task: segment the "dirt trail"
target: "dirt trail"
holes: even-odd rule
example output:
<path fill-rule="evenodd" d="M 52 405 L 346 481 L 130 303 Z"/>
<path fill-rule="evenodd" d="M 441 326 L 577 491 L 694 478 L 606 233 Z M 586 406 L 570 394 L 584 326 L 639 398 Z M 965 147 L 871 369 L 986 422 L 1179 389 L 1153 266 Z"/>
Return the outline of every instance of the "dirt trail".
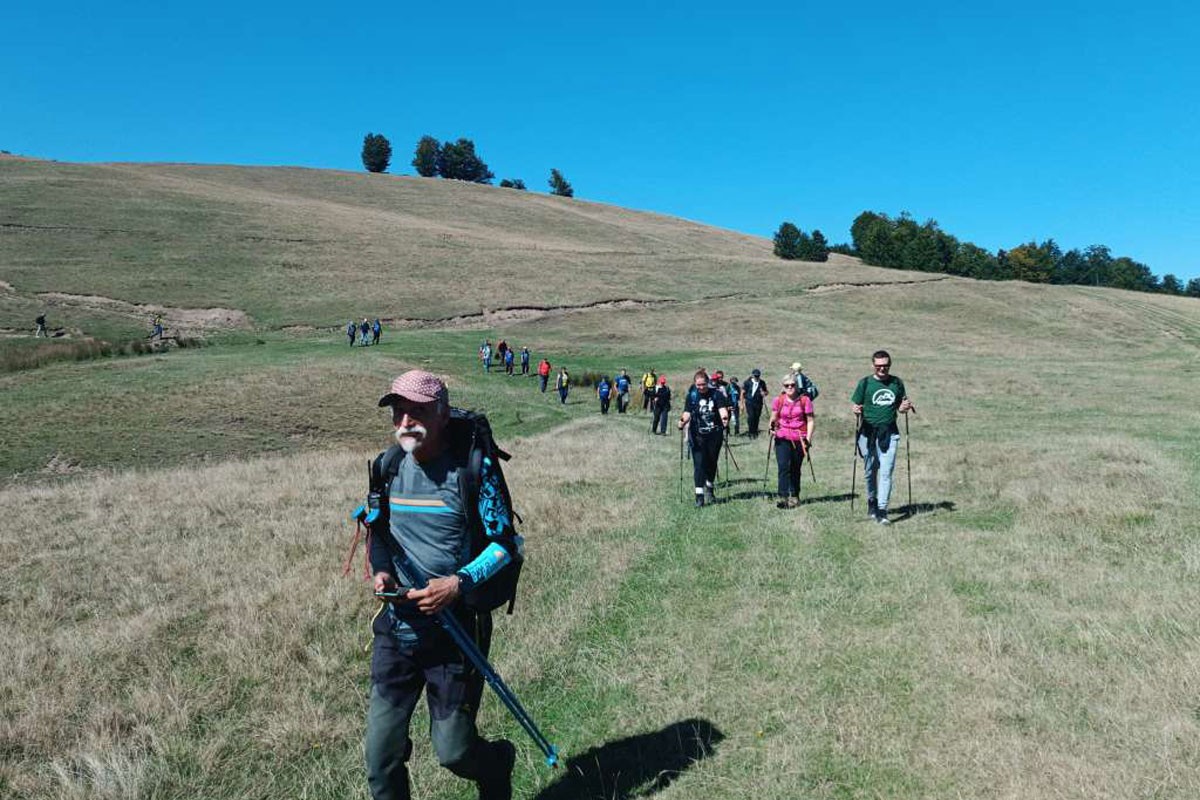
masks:
<path fill-rule="evenodd" d="M 51 292 L 37 294 L 39 299 L 51 306 L 56 305 L 109 311 L 146 320 L 149 327 L 149 319 L 161 313 L 167 328 L 177 335 L 193 335 L 233 328 L 240 329 L 249 329 L 253 327 L 253 322 L 249 315 L 239 309 L 215 308 L 192 309 L 148 304 L 136 304 L 97 295 L 81 295 Z"/>
<path fill-rule="evenodd" d="M 656 299 L 614 298 L 581 304 L 549 306 L 525 305 L 483 310 L 479 312 L 439 318 L 380 318 L 382 323 L 394 329 L 481 329 L 503 324 L 511 324 L 598 310 L 614 310 L 692 305 L 727 300 L 752 298 L 760 295 L 754 292 L 735 292 L 683 300 L 677 299 Z M 937 276 L 919 280 L 826 284 L 789 291 L 785 294 L 815 294 L 853 289 L 903 286 L 947 280 L 950 276 Z M 318 330 L 316 326 L 298 324 L 282 327 L 283 331 L 300 332 Z M 340 326 L 328 326 L 322 330 L 340 330 Z"/>

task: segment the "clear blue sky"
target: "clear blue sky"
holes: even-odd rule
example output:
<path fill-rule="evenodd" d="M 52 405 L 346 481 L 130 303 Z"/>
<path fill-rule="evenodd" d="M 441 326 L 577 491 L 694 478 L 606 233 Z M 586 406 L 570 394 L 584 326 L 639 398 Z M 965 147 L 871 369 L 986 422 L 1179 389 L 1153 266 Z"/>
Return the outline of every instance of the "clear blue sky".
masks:
<path fill-rule="evenodd" d="M 411 174 L 411 151 L 420 135 L 472 138 L 497 177 L 519 177 L 543 192 L 550 167 L 560 168 L 582 198 L 651 210 L 767 236 L 785 219 L 843 242 L 852 219 L 863 209 L 936 218 L 947 231 L 990 249 L 1053 237 L 1065 249 L 1099 243 L 1184 279 L 1200 275 L 1200 11 L 1192 2 L 865 2 L 450 3 L 178 3 L 24 3 L 7 5 L 0 27 L 0 150 L 70 161 L 179 161 L 361 169 L 359 150 L 366 131 L 383 132 L 394 144 L 393 173 Z"/>

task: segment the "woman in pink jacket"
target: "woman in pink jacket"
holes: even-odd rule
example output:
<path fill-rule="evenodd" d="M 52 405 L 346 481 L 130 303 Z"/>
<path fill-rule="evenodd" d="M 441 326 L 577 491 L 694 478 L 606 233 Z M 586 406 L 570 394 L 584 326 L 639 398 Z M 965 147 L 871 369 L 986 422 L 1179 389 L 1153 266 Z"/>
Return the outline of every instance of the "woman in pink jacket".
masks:
<path fill-rule="evenodd" d="M 803 459 L 811 446 L 814 427 L 814 413 L 811 399 L 799 390 L 797 375 L 789 372 L 783 379 L 783 392 L 775 398 L 771 406 L 770 427 L 773 437 L 778 470 L 778 508 L 789 508 L 798 506 Z"/>

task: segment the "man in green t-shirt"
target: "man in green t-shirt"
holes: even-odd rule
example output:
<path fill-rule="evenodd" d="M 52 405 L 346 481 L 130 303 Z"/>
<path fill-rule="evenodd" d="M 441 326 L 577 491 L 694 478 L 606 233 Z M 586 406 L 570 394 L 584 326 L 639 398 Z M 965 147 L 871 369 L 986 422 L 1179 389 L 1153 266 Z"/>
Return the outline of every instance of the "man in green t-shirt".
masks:
<path fill-rule="evenodd" d="M 851 396 L 853 411 L 860 420 L 857 442 L 858 451 L 864 461 L 864 478 L 866 483 L 868 500 L 868 517 L 881 524 L 889 524 L 887 510 L 900 435 L 896 424 L 897 412 L 906 413 L 913 408 L 901 379 L 890 374 L 891 358 L 886 350 L 878 350 L 872 356 L 872 374 L 859 380 Z"/>

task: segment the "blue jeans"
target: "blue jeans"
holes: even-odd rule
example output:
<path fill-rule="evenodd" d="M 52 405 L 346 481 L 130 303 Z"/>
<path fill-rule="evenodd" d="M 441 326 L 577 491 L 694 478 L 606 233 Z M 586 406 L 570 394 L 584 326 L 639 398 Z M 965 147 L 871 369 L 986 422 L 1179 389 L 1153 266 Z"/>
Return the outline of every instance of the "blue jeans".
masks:
<path fill-rule="evenodd" d="M 892 480 L 900 436 L 898 433 L 889 436 L 887 450 L 881 449 L 877 443 L 871 441 L 866 435 L 858 435 L 858 450 L 864 461 L 864 476 L 869 504 L 875 504 L 880 511 L 887 509 L 892 486 Z"/>

